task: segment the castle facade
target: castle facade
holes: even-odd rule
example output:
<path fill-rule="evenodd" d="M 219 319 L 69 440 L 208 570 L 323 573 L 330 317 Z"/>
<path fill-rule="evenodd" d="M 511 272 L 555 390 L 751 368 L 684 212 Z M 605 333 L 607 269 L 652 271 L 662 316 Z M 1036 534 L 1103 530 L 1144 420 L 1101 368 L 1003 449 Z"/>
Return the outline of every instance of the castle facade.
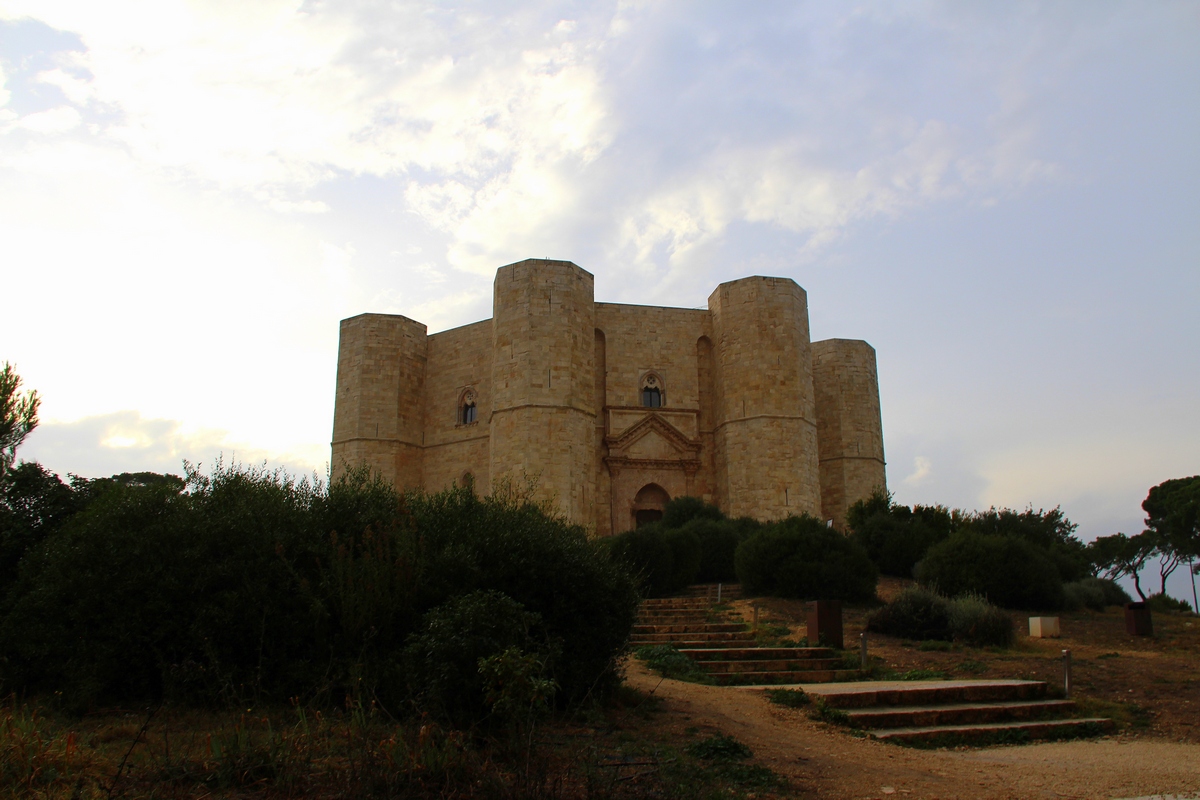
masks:
<path fill-rule="evenodd" d="M 364 462 L 402 488 L 438 489 L 467 482 L 485 488 L 501 477 L 536 476 L 538 492 L 570 519 L 606 536 L 657 518 L 670 498 L 692 494 L 717 505 L 726 515 L 774 519 L 805 512 L 843 526 L 848 506 L 886 484 L 875 351 L 864 341 L 836 339 L 810 342 L 806 292 L 789 278 L 750 277 L 722 284 L 709 297 L 707 310 L 595 303 L 592 274 L 567 261 L 527 260 L 499 268 L 494 283 L 493 318 L 431 335 L 423 324 L 399 315 L 364 314 L 341 321 L 332 453 L 334 473 Z"/>

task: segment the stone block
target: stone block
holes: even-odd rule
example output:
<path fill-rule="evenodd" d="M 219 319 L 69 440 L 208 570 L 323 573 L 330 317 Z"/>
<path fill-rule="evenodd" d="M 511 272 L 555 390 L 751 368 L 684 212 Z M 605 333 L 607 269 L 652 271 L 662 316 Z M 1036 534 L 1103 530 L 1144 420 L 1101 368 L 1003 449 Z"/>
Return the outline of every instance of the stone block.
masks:
<path fill-rule="evenodd" d="M 1059 617 L 1029 617 L 1029 623 L 1030 637 L 1035 638 L 1059 638 L 1061 634 L 1060 629 L 1060 621 Z"/>

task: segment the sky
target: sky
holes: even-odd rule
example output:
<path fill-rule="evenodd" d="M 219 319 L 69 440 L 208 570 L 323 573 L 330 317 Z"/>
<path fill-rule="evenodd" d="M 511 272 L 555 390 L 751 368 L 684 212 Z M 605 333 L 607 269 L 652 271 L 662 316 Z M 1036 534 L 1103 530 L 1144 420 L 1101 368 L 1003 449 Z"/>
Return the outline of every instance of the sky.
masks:
<path fill-rule="evenodd" d="M 964 507 L 1062 508 L 1084 538 L 1142 530 L 1141 501 L 1151 485 L 1200 472 L 1200 4 L 1188 2 L 593 2 L 457 3 L 0 0 L 0 353 L 43 398 L 40 424 L 18 454 L 58 472 L 92 476 L 236 460 L 324 474 L 329 460 L 339 319 L 365 312 L 401 313 L 438 331 L 489 317 L 495 269 L 530 256 L 569 259 L 594 274 L 597 301 L 700 307 L 717 283 L 753 274 L 788 276 L 807 289 L 813 338 L 865 338 L 877 350 L 889 484 L 898 502 Z"/>

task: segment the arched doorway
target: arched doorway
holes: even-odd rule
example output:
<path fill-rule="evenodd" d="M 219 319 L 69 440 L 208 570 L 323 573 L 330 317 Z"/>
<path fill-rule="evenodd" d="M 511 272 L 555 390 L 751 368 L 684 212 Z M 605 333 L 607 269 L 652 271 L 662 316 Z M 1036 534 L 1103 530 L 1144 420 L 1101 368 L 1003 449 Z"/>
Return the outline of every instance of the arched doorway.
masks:
<path fill-rule="evenodd" d="M 634 527 L 639 527 L 662 519 L 665 506 L 671 499 L 668 493 L 659 485 L 651 483 L 639 490 L 634 499 L 632 506 L 632 514 Z"/>

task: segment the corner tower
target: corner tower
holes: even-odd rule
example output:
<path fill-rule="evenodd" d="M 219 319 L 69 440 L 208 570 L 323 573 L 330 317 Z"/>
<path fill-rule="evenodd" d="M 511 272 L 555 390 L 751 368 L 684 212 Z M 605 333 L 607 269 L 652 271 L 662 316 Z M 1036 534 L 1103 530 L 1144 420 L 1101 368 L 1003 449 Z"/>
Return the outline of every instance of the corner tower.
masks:
<path fill-rule="evenodd" d="M 836 527 L 844 531 L 848 507 L 878 489 L 886 489 L 886 482 L 881 415 L 875 351 L 866 341 L 832 339 L 813 343 L 813 377 L 818 425 L 822 517 L 833 520 Z"/>
<path fill-rule="evenodd" d="M 821 514 L 821 504 L 815 412 L 806 292 L 792 280 L 785 278 L 753 277 L 721 284 L 709 299 L 715 345 L 717 411 L 714 435 L 718 502 L 728 516 L 753 516 L 760 519 L 776 519 L 799 513 Z"/>
<path fill-rule="evenodd" d="M 595 312 L 593 276 L 571 262 L 530 259 L 499 268 L 494 284 L 492 379 L 493 403 L 490 421 L 490 461 L 492 481 L 505 476 L 518 480 L 522 473 L 538 477 L 538 493 L 574 522 L 595 527 L 595 403 L 594 388 Z"/>
<path fill-rule="evenodd" d="M 424 393 L 427 355 L 427 330 L 425 325 L 399 315 L 364 314 L 341 321 L 340 328 L 334 427 L 332 441 L 332 471 L 334 478 L 347 468 L 365 464 L 402 489 L 420 488 L 422 484 L 422 464 L 424 429 Z"/>

